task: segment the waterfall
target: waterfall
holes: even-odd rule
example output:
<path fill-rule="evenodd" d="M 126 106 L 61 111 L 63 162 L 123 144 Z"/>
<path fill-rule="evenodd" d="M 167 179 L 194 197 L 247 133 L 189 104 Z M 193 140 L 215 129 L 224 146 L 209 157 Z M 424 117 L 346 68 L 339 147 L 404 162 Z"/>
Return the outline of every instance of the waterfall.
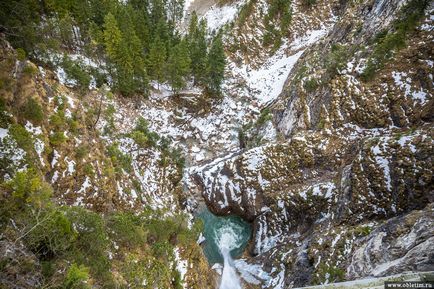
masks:
<path fill-rule="evenodd" d="M 219 289 L 242 289 L 240 281 L 233 265 L 233 261 L 230 253 L 232 249 L 236 248 L 239 244 L 240 239 L 239 232 L 235 231 L 232 227 L 224 227 L 216 232 L 219 236 L 217 237 L 219 249 L 223 257 L 224 261 L 224 265 L 220 284 Z"/>

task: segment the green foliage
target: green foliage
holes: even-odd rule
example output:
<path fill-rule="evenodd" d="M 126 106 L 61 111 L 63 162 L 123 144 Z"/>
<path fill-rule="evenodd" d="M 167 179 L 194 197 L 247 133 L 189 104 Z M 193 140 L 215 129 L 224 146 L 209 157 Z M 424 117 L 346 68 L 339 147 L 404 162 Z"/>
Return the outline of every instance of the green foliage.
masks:
<path fill-rule="evenodd" d="M 113 14 L 109 13 L 104 17 L 104 42 L 107 54 L 114 67 L 114 74 L 116 85 L 120 92 L 126 95 L 130 95 L 138 91 L 143 91 L 147 88 L 148 82 L 142 51 L 142 44 L 135 31 L 130 27 L 122 32 L 117 21 Z"/>
<path fill-rule="evenodd" d="M 303 5 L 304 5 L 308 7 L 310 7 L 316 4 L 317 2 L 317 0 L 304 0 L 302 1 Z"/>
<path fill-rule="evenodd" d="M 20 61 L 24 61 L 26 58 L 26 54 L 25 50 L 21 48 L 17 48 L 16 51 L 17 55 L 17 59 Z"/>
<path fill-rule="evenodd" d="M 147 95 L 150 79 L 155 80 L 159 83 L 170 82 L 176 92 L 183 88 L 187 79 L 193 75 L 196 84 L 206 86 L 206 58 L 209 48 L 206 39 L 206 21 L 198 22 L 196 17 L 194 33 L 189 33 L 188 40 L 182 39 L 175 29 L 182 17 L 184 0 L 157 0 L 141 1 L 133 0 L 123 4 L 116 0 L 64 1 L 49 0 L 45 1 L 27 0 L 11 0 L 0 4 L 0 27 L 14 47 L 20 47 L 17 51 L 20 59 L 25 59 L 26 52 L 31 60 L 49 59 L 55 53 L 78 50 L 98 64 L 101 59 L 106 65 L 102 67 L 90 67 L 67 58 L 60 62 L 69 78 L 76 80 L 79 88 L 87 89 L 92 75 L 98 87 L 111 78 L 114 88 L 126 96 L 139 94 Z M 49 61 L 48 65 L 60 65 Z M 190 58 L 192 61 L 190 70 Z"/>
<path fill-rule="evenodd" d="M 51 133 L 49 137 L 50 144 L 53 146 L 59 146 L 64 143 L 67 139 L 64 132 L 62 131 L 58 131 Z"/>
<path fill-rule="evenodd" d="M 38 208 L 42 208 L 46 206 L 52 194 L 51 187 L 46 183 L 42 181 L 34 169 L 30 169 L 23 171 L 17 172 L 13 179 L 5 184 L 8 190 L 12 191 L 13 202 L 11 202 L 15 210 L 24 206 L 30 205 L 30 206 Z"/>
<path fill-rule="evenodd" d="M 124 212 L 120 212 L 109 217 L 108 221 L 108 225 L 110 228 L 114 239 L 118 240 L 121 245 L 128 247 L 135 247 L 145 243 L 146 241 L 146 233 L 145 228 L 140 218 L 130 213 Z"/>
<path fill-rule="evenodd" d="M 367 236 L 371 233 L 372 229 L 371 227 L 367 226 L 359 226 L 355 228 L 354 231 L 355 234 L 361 236 Z"/>
<path fill-rule="evenodd" d="M 242 26 L 246 21 L 249 16 L 251 15 L 254 10 L 254 5 L 255 5 L 257 0 L 250 0 L 245 4 L 243 5 L 240 11 L 237 22 L 238 24 L 238 26 Z"/>
<path fill-rule="evenodd" d="M 158 36 L 151 45 L 150 50 L 148 56 L 148 67 L 150 74 L 151 79 L 155 80 L 159 83 L 163 83 L 165 79 L 165 67 L 167 55 L 166 51 L 166 47 L 162 40 Z"/>
<path fill-rule="evenodd" d="M 120 51 L 119 50 L 120 45 L 122 38 L 121 30 L 119 29 L 117 21 L 113 14 L 109 13 L 104 17 L 104 31 L 103 33 L 105 49 L 106 49 L 107 56 L 113 60 L 116 60 L 119 56 Z"/>
<path fill-rule="evenodd" d="M 195 220 L 192 226 L 191 230 L 181 230 L 178 234 L 178 240 L 180 244 L 186 246 L 190 243 L 195 243 L 198 239 L 201 232 L 203 232 L 204 228 L 204 224 L 203 220 L 200 219 L 196 219 L 198 220 Z"/>
<path fill-rule="evenodd" d="M 185 164 L 185 160 L 180 150 L 171 148 L 170 143 L 171 143 L 170 139 L 166 138 L 162 137 L 164 138 L 161 138 L 159 144 L 159 148 L 161 152 L 161 157 L 159 161 L 160 166 L 165 167 L 167 167 L 170 163 L 175 164 L 178 170 L 178 172 L 182 172 L 183 169 Z"/>
<path fill-rule="evenodd" d="M 30 77 L 36 75 L 38 71 L 36 67 L 28 63 L 24 66 L 24 67 L 22 71 L 24 74 L 30 76 Z"/>
<path fill-rule="evenodd" d="M 94 168 L 91 163 L 86 163 L 84 166 L 83 170 L 86 176 L 94 176 L 95 174 Z"/>
<path fill-rule="evenodd" d="M 159 241 L 152 244 L 152 254 L 158 258 L 164 258 L 168 259 L 168 258 L 173 251 L 173 246 L 166 240 L 162 241 Z"/>
<path fill-rule="evenodd" d="M 37 174 L 35 170 L 30 169 L 25 171 L 17 172 L 14 178 L 3 186 L 8 196 L 6 200 L 2 200 L 1 210 L 2 214 L 6 211 L 9 216 L 13 215 L 16 222 L 20 226 L 24 226 L 23 232 L 21 232 L 20 239 L 23 239 L 28 248 L 45 260 L 63 254 L 70 246 L 76 235 L 72 229 L 72 225 L 61 209 L 52 205 L 50 199 L 52 192 L 50 185 L 43 181 L 41 177 Z"/>
<path fill-rule="evenodd" d="M 257 121 L 256 122 L 256 126 L 261 126 L 272 119 L 272 115 L 269 109 L 270 108 L 266 108 L 262 110 L 260 115 Z"/>
<path fill-rule="evenodd" d="M 412 0 L 403 7 L 400 12 L 400 16 L 393 24 L 393 29 L 391 32 L 383 31 L 376 35 L 374 40 L 375 42 L 375 47 L 361 76 L 364 81 L 369 81 L 373 79 L 378 71 L 383 68 L 386 63 L 390 60 L 397 51 L 405 47 L 407 36 L 415 30 L 420 20 L 424 15 L 425 10 L 429 4 L 429 0 Z"/>
<path fill-rule="evenodd" d="M 115 107 L 111 104 L 109 104 L 107 108 L 104 110 L 104 114 L 106 122 L 107 122 L 105 126 L 104 127 L 104 134 L 110 134 L 114 131 L 115 127 L 114 120 L 114 115 L 116 111 Z M 110 93 L 108 96 L 109 97 Z"/>
<path fill-rule="evenodd" d="M 208 90 L 212 93 L 220 94 L 221 85 L 224 79 L 224 73 L 226 61 L 221 32 L 213 39 L 208 58 L 207 71 L 208 76 L 207 85 Z"/>
<path fill-rule="evenodd" d="M 173 47 L 170 52 L 167 68 L 168 76 L 168 80 L 174 92 L 177 93 L 181 90 L 186 87 L 186 78 L 190 72 L 191 58 L 190 60 L 187 41 L 183 40 Z"/>
<path fill-rule="evenodd" d="M 65 211 L 61 208 L 50 208 L 52 209 L 45 210 L 40 213 L 41 219 L 32 224 L 34 229 L 27 234 L 24 239 L 28 247 L 42 259 L 49 259 L 54 257 L 63 255 L 72 245 L 72 244 L 77 237 L 77 233 L 73 229 L 71 221 L 65 216 Z"/>
<path fill-rule="evenodd" d="M 207 68 L 207 46 L 206 35 L 207 25 L 205 20 L 203 18 L 198 24 L 198 18 L 195 12 L 192 13 L 189 29 L 188 39 L 189 41 L 189 52 L 191 63 L 192 74 L 196 84 L 206 85 L 206 73 L 204 73 Z"/>
<path fill-rule="evenodd" d="M 130 173 L 132 170 L 131 160 L 131 156 L 127 155 L 120 151 L 117 143 L 114 143 L 107 148 L 107 152 L 109 156 L 110 157 L 114 167 L 117 174 L 122 174 L 124 169 L 125 172 Z"/>
<path fill-rule="evenodd" d="M 349 49 L 346 47 L 342 45 L 338 44 L 333 44 L 331 48 L 331 52 L 328 55 L 325 61 L 327 71 L 331 78 L 336 75 L 339 71 L 345 68 L 349 55 Z"/>
<path fill-rule="evenodd" d="M 277 50 L 280 46 L 282 42 L 282 36 L 287 30 L 292 18 L 291 0 L 271 0 L 269 4 L 267 13 L 264 18 L 264 24 L 266 31 L 263 40 L 263 44 L 267 46 L 273 43 L 273 51 Z"/>
<path fill-rule="evenodd" d="M 64 129 L 66 120 L 65 117 L 65 113 L 63 109 L 59 109 L 58 107 L 58 111 L 50 117 L 50 123 L 53 128 L 53 129 L 58 130 Z"/>
<path fill-rule="evenodd" d="M 12 122 L 12 118 L 10 113 L 8 112 L 5 104 L 3 99 L 0 98 L 0 127 L 2 128 L 6 128 Z"/>
<path fill-rule="evenodd" d="M 81 160 L 89 153 L 89 149 L 88 146 L 84 145 L 79 145 L 75 150 L 75 157 L 77 160 Z"/>
<path fill-rule="evenodd" d="M 173 270 L 173 283 L 174 289 L 180 289 L 184 288 L 182 284 L 181 275 L 179 271 L 177 270 Z"/>
<path fill-rule="evenodd" d="M 77 135 L 79 131 L 80 125 L 79 121 L 77 120 L 75 115 L 73 115 L 73 117 L 67 120 L 69 126 L 69 130 L 74 134 Z"/>
<path fill-rule="evenodd" d="M 78 62 L 74 61 L 72 61 L 68 56 L 64 55 L 62 63 L 62 66 L 64 70 L 68 77 L 68 78 L 72 79 L 76 81 L 78 86 L 79 87 L 83 89 L 88 88 L 91 80 L 91 76 L 89 74 Z"/>
<path fill-rule="evenodd" d="M 312 92 L 316 90 L 319 86 L 319 82 L 314 78 L 308 78 L 304 83 L 304 87 L 307 92 Z"/>
<path fill-rule="evenodd" d="M 143 288 L 147 289 L 160 288 L 171 288 L 172 278 L 171 269 L 168 265 L 166 260 L 162 260 L 154 258 L 148 258 L 146 259 L 140 258 L 136 255 L 130 254 L 127 259 L 123 268 L 123 275 L 132 288 Z M 143 285 L 143 283 L 147 285 Z"/>
<path fill-rule="evenodd" d="M 150 131 L 148 127 L 149 125 L 148 121 L 142 117 L 139 117 L 137 121 L 136 125 L 134 129 L 130 134 L 130 136 L 139 146 L 144 147 L 156 147 L 159 139 L 159 137 L 157 133 Z"/>
<path fill-rule="evenodd" d="M 185 224 L 184 218 L 178 218 L 170 217 L 165 219 L 155 218 L 150 218 L 145 220 L 146 228 L 148 232 L 148 239 L 151 243 L 169 240 L 172 235 L 175 235 L 180 232 Z"/>
<path fill-rule="evenodd" d="M 29 120 L 35 124 L 39 124 L 43 121 L 44 117 L 44 113 L 42 108 L 41 105 L 33 98 L 31 96 L 23 106 L 22 109 L 22 113 L 23 117 L 27 120 Z"/>
<path fill-rule="evenodd" d="M 85 283 L 89 278 L 89 268 L 86 267 L 82 265 L 79 266 L 74 263 L 70 267 L 64 282 L 64 288 L 69 289 L 80 289 L 91 288 L 90 286 Z"/>
<path fill-rule="evenodd" d="M 191 230 L 188 229 L 185 215 L 175 215 L 171 217 L 164 217 L 158 212 L 150 210 L 138 215 L 131 212 L 113 212 L 104 214 L 96 213 L 80 207 L 59 206 L 50 202 L 51 188 L 34 169 L 17 173 L 11 181 L 0 185 L 2 192 L 0 196 L 1 230 L 16 231 L 17 236 L 39 258 L 38 262 L 42 265 L 45 284 L 59 288 L 88 288 L 90 280 L 103 288 L 117 288 L 116 279 L 111 272 L 112 263 L 108 257 L 108 252 L 113 252 L 113 244 L 117 245 L 116 255 L 124 252 L 142 252 L 138 254 L 125 254 L 120 270 L 123 278 L 134 288 L 143 288 L 142 281 L 146 280 L 148 288 L 153 288 L 154 284 L 160 288 L 172 288 L 180 283 L 174 267 L 173 247 L 179 244 L 184 247 L 194 244 L 204 224 L 196 222 Z M 60 268 L 65 271 L 62 277 Z M 14 226 L 10 221 L 11 217 L 14 221 Z M 71 264 L 66 269 L 64 264 Z M 30 271 L 34 264 L 30 264 Z"/>
<path fill-rule="evenodd" d="M 89 267 L 91 272 L 95 275 L 105 280 L 111 279 L 107 275 L 110 268 L 109 260 L 106 253 L 110 245 L 108 236 L 106 222 L 100 214 L 78 207 L 67 208 L 65 215 L 72 224 L 74 224 L 74 231 L 77 236 L 72 246 L 69 257 Z"/>
<path fill-rule="evenodd" d="M 34 146 L 31 134 L 21 125 L 19 124 L 14 124 L 10 126 L 10 134 L 17 143 L 18 146 L 28 153 L 33 151 L 34 150 Z"/>

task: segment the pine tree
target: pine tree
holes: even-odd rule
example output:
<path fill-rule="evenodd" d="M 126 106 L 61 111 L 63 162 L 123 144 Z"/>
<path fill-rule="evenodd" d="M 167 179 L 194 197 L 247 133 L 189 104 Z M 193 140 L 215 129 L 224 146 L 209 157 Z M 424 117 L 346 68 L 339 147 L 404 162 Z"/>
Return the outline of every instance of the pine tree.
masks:
<path fill-rule="evenodd" d="M 116 86 L 119 91 L 126 95 L 129 95 L 137 91 L 143 90 L 147 88 L 148 82 L 143 55 L 142 43 L 136 34 L 132 22 L 127 19 L 122 22 L 123 32 L 119 29 L 118 23 L 113 15 L 110 13 L 105 17 L 104 30 L 104 40 L 107 54 L 114 67 L 114 72 L 112 75 Z"/>
<path fill-rule="evenodd" d="M 182 18 L 183 14 L 184 0 L 168 0 L 166 6 L 168 10 L 167 13 L 168 11 L 169 20 L 170 20 L 172 24 L 174 24 L 179 20 Z"/>
<path fill-rule="evenodd" d="M 189 26 L 188 35 L 191 41 L 194 36 L 196 33 L 198 26 L 198 17 L 196 11 L 193 11 L 191 16 Z"/>
<path fill-rule="evenodd" d="M 205 81 L 207 61 L 207 53 L 206 30 L 206 21 L 202 19 L 198 25 L 197 22 L 197 15 L 193 12 L 192 18 L 189 29 L 189 47 L 190 53 L 192 73 L 194 78 L 195 84 L 204 84 Z"/>
<path fill-rule="evenodd" d="M 58 24 L 60 35 L 61 40 L 64 45 L 70 48 L 73 48 L 74 43 L 73 26 L 73 20 L 69 13 L 67 11 L 64 16 L 60 19 Z"/>
<path fill-rule="evenodd" d="M 164 76 L 164 71 L 166 59 L 166 45 L 162 42 L 158 36 L 151 45 L 150 50 L 148 56 L 148 64 L 149 72 L 151 79 L 158 81 L 158 85 L 165 80 Z"/>
<path fill-rule="evenodd" d="M 109 12 L 104 19 L 104 33 L 103 33 L 106 52 L 109 58 L 113 61 L 117 61 L 120 55 L 119 51 L 120 45 L 122 41 L 122 35 L 121 31 L 118 26 L 118 24 L 114 16 Z"/>
<path fill-rule="evenodd" d="M 189 55 L 187 42 L 184 38 L 180 43 L 174 46 L 170 52 L 170 54 L 167 67 L 169 84 L 171 85 L 174 93 L 178 93 L 181 89 L 185 88 L 186 84 L 185 78 L 187 77 L 190 72 L 190 67 L 191 61 Z"/>
<path fill-rule="evenodd" d="M 211 46 L 208 57 L 207 70 L 207 87 L 210 92 L 220 94 L 221 85 L 224 79 L 224 73 L 226 62 L 225 54 L 222 39 L 221 33 L 219 33 L 214 39 Z"/>

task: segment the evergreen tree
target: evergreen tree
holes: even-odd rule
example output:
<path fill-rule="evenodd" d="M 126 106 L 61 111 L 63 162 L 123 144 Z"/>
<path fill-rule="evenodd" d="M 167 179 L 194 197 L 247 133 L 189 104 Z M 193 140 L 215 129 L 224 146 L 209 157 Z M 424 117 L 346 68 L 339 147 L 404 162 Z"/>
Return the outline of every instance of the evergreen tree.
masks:
<path fill-rule="evenodd" d="M 151 79 L 156 80 L 159 84 L 164 82 L 165 78 L 164 72 L 166 57 L 166 45 L 162 42 L 158 36 L 151 45 L 150 50 L 148 56 L 148 66 L 149 72 Z"/>
<path fill-rule="evenodd" d="M 113 15 L 110 13 L 105 17 L 104 30 L 104 40 L 107 54 L 114 67 L 114 71 L 112 74 L 116 86 L 123 94 L 128 95 L 147 88 L 148 83 L 143 56 L 142 44 L 135 32 L 131 21 L 126 20 L 122 24 L 124 29 L 123 33 L 118 27 L 118 23 Z"/>
<path fill-rule="evenodd" d="M 194 79 L 195 84 L 204 84 L 205 80 L 207 63 L 207 53 L 206 30 L 206 21 L 202 19 L 198 25 L 197 22 L 197 17 L 196 13 L 193 13 L 192 20 L 190 24 L 189 31 L 189 46 L 192 72 Z"/>
<path fill-rule="evenodd" d="M 122 41 L 122 35 L 121 31 L 118 26 L 118 24 L 114 16 L 110 12 L 105 16 L 104 23 L 104 33 L 103 33 L 106 52 L 108 56 L 111 60 L 116 62 L 120 55 L 119 51 L 120 45 Z"/>
<path fill-rule="evenodd" d="M 170 20 L 172 24 L 174 24 L 182 18 L 183 14 L 184 0 L 168 0 L 167 3 L 169 20 Z"/>
<path fill-rule="evenodd" d="M 226 62 L 225 54 L 222 39 L 221 33 L 220 32 L 214 39 L 211 46 L 209 53 L 207 67 L 207 87 L 210 92 L 220 94 L 221 85 L 224 79 L 224 73 Z"/>
<path fill-rule="evenodd" d="M 169 84 L 172 86 L 172 90 L 177 94 L 181 89 L 185 88 L 186 84 L 185 78 L 187 77 L 190 72 L 190 67 L 191 61 L 189 55 L 188 47 L 187 43 L 184 38 L 181 42 L 174 46 L 170 53 L 167 66 Z"/>
<path fill-rule="evenodd" d="M 64 16 L 60 19 L 58 24 L 59 28 L 60 36 L 61 40 L 65 46 L 70 47 L 68 48 L 73 48 L 73 45 L 76 44 L 73 33 L 73 20 L 69 13 L 67 11 Z"/>
<path fill-rule="evenodd" d="M 195 36 L 198 26 L 198 17 L 196 11 L 193 11 L 191 17 L 189 25 L 188 35 L 190 39 L 190 41 L 192 40 L 191 38 Z"/>

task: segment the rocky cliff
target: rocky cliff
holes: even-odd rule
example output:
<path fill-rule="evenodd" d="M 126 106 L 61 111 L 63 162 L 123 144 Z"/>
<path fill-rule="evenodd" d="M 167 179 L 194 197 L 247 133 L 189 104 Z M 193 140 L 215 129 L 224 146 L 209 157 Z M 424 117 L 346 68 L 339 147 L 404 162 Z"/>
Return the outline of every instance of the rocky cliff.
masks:
<path fill-rule="evenodd" d="M 283 288 L 356 279 L 369 276 L 385 276 L 406 271 L 432 271 L 434 267 L 432 251 L 433 237 L 431 230 L 434 214 L 432 206 L 434 195 L 432 173 L 433 138 L 432 24 L 433 3 L 419 1 L 366 1 L 364 2 L 328 3 L 334 19 L 326 35 L 303 52 L 286 79 L 282 93 L 268 105 L 277 133 L 276 141 L 242 151 L 231 157 L 205 166 L 195 173 L 195 179 L 209 208 L 216 214 L 237 214 L 253 223 L 254 233 L 247 262 L 261 265 L 262 270 L 269 274 L 274 283 L 256 273 L 265 288 Z M 306 32 L 315 27 L 315 21 L 309 21 L 309 11 L 305 24 L 293 27 L 289 32 L 290 37 L 297 34 L 294 30 Z M 269 128 L 263 124 L 248 136 L 253 139 L 263 136 Z M 318 3 L 317 9 L 327 4 Z"/>
<path fill-rule="evenodd" d="M 98 87 L 80 88 L 57 63 L 49 65 L 28 60 L 1 35 L 0 80 L 0 223 L 0 285 L 9 288 L 32 288 L 45 285 L 67 287 L 76 281 L 85 288 L 216 288 L 219 270 L 207 263 L 198 243 L 203 242 L 201 223 L 194 218 L 197 209 L 205 205 L 216 215 L 236 214 L 252 224 L 253 235 L 243 257 L 232 262 L 245 288 L 279 289 L 388 276 L 401 273 L 434 271 L 434 205 L 433 166 L 434 141 L 433 58 L 434 2 L 425 0 L 314 1 L 310 0 L 276 1 L 269 0 L 211 1 L 186 1 L 179 29 L 183 34 L 193 11 L 208 22 L 208 37 L 221 31 L 227 56 L 226 74 L 220 97 L 210 95 L 190 79 L 186 88 L 175 94 L 167 83 L 150 82 L 148 97 L 123 98 L 107 83 Z M 90 68 L 104 70 L 103 59 L 93 59 L 84 52 L 65 50 L 71 59 Z"/>

